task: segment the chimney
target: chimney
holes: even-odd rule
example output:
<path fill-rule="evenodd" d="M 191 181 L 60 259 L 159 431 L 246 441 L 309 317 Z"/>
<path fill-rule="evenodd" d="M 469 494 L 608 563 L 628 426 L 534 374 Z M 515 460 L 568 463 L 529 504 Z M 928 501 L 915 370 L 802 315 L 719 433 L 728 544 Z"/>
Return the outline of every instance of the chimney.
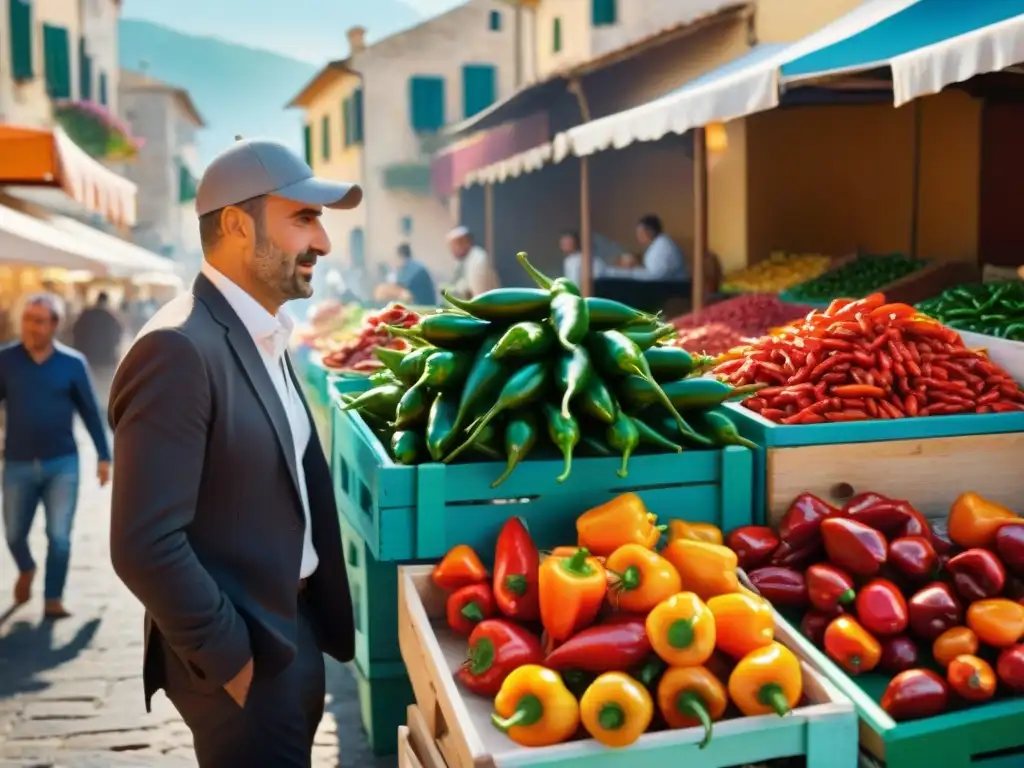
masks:
<path fill-rule="evenodd" d="M 346 34 L 349 42 L 349 56 L 356 54 L 366 49 L 365 40 L 366 29 L 361 26 L 354 26 L 349 28 Z"/>

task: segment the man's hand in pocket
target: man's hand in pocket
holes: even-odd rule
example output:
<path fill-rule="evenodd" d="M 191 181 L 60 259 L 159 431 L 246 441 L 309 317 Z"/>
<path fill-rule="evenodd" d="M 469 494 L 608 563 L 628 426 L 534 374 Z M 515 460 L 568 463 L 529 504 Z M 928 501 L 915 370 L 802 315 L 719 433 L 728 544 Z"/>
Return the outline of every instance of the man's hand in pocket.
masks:
<path fill-rule="evenodd" d="M 239 706 L 244 708 L 249 692 L 252 681 L 253 673 L 253 662 L 251 658 L 233 679 L 224 684 L 224 689 Z"/>

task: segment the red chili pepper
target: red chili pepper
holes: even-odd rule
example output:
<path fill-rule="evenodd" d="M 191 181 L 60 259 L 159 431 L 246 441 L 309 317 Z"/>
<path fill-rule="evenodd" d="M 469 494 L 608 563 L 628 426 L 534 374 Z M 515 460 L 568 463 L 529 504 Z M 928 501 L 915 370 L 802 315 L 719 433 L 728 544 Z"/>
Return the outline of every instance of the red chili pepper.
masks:
<path fill-rule="evenodd" d="M 495 553 L 493 589 L 497 608 L 507 617 L 527 622 L 540 620 L 538 581 L 539 554 L 529 533 L 520 517 L 512 517 L 507 520 L 498 536 Z"/>
<path fill-rule="evenodd" d="M 972 602 L 996 596 L 1001 593 L 1006 583 L 1006 573 L 1003 565 L 994 554 L 984 549 L 971 548 L 950 559 L 946 566 L 947 570 L 952 574 L 954 586 L 961 597 L 967 601 Z"/>
<path fill-rule="evenodd" d="M 904 635 L 899 635 L 882 639 L 882 655 L 879 665 L 880 669 L 891 674 L 896 674 L 917 666 L 919 657 L 919 649 L 912 639 Z"/>
<path fill-rule="evenodd" d="M 840 517 L 831 517 L 823 522 L 820 528 L 826 551 L 831 562 L 855 575 L 870 576 L 876 575 L 887 558 L 887 544 L 883 535 L 874 529 L 855 521 Z"/>
<path fill-rule="evenodd" d="M 820 647 L 824 644 L 824 635 L 827 628 L 834 616 L 814 610 L 809 610 L 805 614 L 801 621 L 800 628 L 802 633 L 817 646 Z"/>
<path fill-rule="evenodd" d="M 930 541 L 923 536 L 903 536 L 892 541 L 889 545 L 887 562 L 897 570 L 904 577 L 913 581 L 923 581 L 933 579 L 936 575 L 938 560 L 938 556 Z"/>
<path fill-rule="evenodd" d="M 736 553 L 739 567 L 749 571 L 766 564 L 780 544 L 779 538 L 770 527 L 749 525 L 738 528 L 729 533 L 726 539 L 726 545 Z"/>
<path fill-rule="evenodd" d="M 542 665 L 557 671 L 571 669 L 596 673 L 629 669 L 643 662 L 653 650 L 646 631 L 645 618 L 641 618 L 631 621 L 593 626 L 578 633 L 550 653 Z"/>
<path fill-rule="evenodd" d="M 934 582 L 914 594 L 907 603 L 909 624 L 913 633 L 922 640 L 932 641 L 948 629 L 961 624 L 963 617 L 962 606 L 948 585 L 940 582 Z"/>
<path fill-rule="evenodd" d="M 487 619 L 476 625 L 469 637 L 468 658 L 457 671 L 456 677 L 467 689 L 476 694 L 492 698 L 496 696 L 507 676 L 520 666 L 543 663 L 543 654 L 540 639 L 528 630 L 516 624 L 500 619 Z"/>
<path fill-rule="evenodd" d="M 803 607 L 807 605 L 808 596 L 806 581 L 803 574 L 791 568 L 772 566 L 767 566 L 752 571 L 747 575 L 750 581 L 761 595 L 772 604 L 778 606 Z"/>
<path fill-rule="evenodd" d="M 807 585 L 808 599 L 812 606 L 822 612 L 833 616 L 842 611 L 842 607 L 853 602 L 856 596 L 853 580 L 849 575 L 837 567 L 827 564 L 813 564 L 806 570 L 805 577 Z"/>
<path fill-rule="evenodd" d="M 996 549 L 1002 561 L 1009 570 L 1019 576 L 1024 577 L 1024 523 L 1014 523 L 1000 527 L 995 538 Z"/>
<path fill-rule="evenodd" d="M 781 566 L 801 570 L 814 563 L 823 560 L 825 555 L 822 542 L 818 539 L 798 549 L 783 541 L 772 555 L 769 564 L 775 566 Z"/>
<path fill-rule="evenodd" d="M 464 586 L 448 595 L 446 606 L 446 614 L 449 627 L 457 633 L 467 636 L 471 635 L 475 626 L 481 622 L 494 616 L 496 608 L 494 598 L 490 585 L 485 583 Z"/>
<path fill-rule="evenodd" d="M 996 667 L 996 672 L 1000 682 L 1015 693 L 1024 693 L 1024 644 L 1018 644 L 1002 650 L 999 655 Z"/>
<path fill-rule="evenodd" d="M 876 636 L 882 637 L 900 634 L 907 629 L 909 621 L 907 604 L 898 587 L 887 579 L 875 578 L 860 589 L 856 597 L 856 613 L 862 625 Z"/>
<path fill-rule="evenodd" d="M 820 526 L 826 518 L 839 514 L 837 509 L 821 499 L 809 493 L 801 493 L 792 503 L 779 524 L 779 533 L 781 540 L 798 549 L 818 539 Z"/>
<path fill-rule="evenodd" d="M 905 502 L 894 500 L 880 494 L 870 492 L 858 494 L 849 500 L 842 510 L 843 516 L 864 524 L 885 534 L 889 535 L 903 528 L 909 520 Z"/>
<path fill-rule="evenodd" d="M 945 681 L 934 672 L 922 669 L 910 669 L 896 675 L 889 683 L 880 701 L 881 708 L 895 720 L 903 721 L 930 717 L 940 714 L 946 710 L 949 702 L 949 688 Z"/>

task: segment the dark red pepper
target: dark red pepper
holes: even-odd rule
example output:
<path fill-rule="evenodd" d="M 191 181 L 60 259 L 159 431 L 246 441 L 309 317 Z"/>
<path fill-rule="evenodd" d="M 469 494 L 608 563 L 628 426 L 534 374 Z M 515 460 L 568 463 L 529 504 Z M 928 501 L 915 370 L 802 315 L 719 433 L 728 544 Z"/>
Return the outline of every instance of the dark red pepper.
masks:
<path fill-rule="evenodd" d="M 582 630 L 550 653 L 543 662 L 544 666 L 557 671 L 569 669 L 598 673 L 629 669 L 644 662 L 652 651 L 644 619 L 619 623 L 598 625 Z"/>
<path fill-rule="evenodd" d="M 907 603 L 909 623 L 912 631 L 920 640 L 932 641 L 947 630 L 962 623 L 963 611 L 961 604 L 949 586 L 941 582 L 933 582 L 915 593 Z"/>
<path fill-rule="evenodd" d="M 1016 693 L 1024 693 L 1024 644 L 1017 644 L 1001 651 L 996 665 L 996 671 L 999 682 Z"/>
<path fill-rule="evenodd" d="M 971 548 L 950 559 L 946 566 L 947 570 L 952 574 L 954 587 L 961 597 L 970 602 L 998 596 L 1006 585 L 1006 571 L 996 555 L 984 549 Z"/>
<path fill-rule="evenodd" d="M 487 619 L 475 626 L 469 638 L 468 658 L 457 671 L 456 677 L 468 690 L 481 696 L 494 697 L 509 674 L 520 666 L 543 663 L 543 654 L 540 639 L 528 630 L 516 624 L 500 619 Z"/>
<path fill-rule="evenodd" d="M 881 708 L 895 720 L 902 721 L 935 716 L 945 711 L 949 701 L 949 689 L 945 681 L 934 672 L 922 669 L 910 669 L 898 674 L 891 680 L 880 701 Z"/>
<path fill-rule="evenodd" d="M 884 637 L 901 634 L 908 628 L 908 604 L 896 584 L 885 579 L 875 578 L 862 587 L 857 594 L 855 604 L 857 616 L 862 626 L 877 637 Z"/>
<path fill-rule="evenodd" d="M 826 520 L 821 524 L 820 529 L 827 555 L 832 563 L 855 575 L 866 576 L 873 576 L 879 572 L 887 557 L 887 542 L 883 535 L 876 530 L 856 521 L 839 517 L 834 517 Z"/>
<path fill-rule="evenodd" d="M 924 527 L 929 530 L 929 537 L 936 551 L 940 556 L 948 553 L 955 552 L 957 545 L 950 539 L 948 531 L 948 526 L 945 520 L 941 519 L 937 519 L 930 523 L 921 515 Z"/>
<path fill-rule="evenodd" d="M 729 533 L 725 541 L 726 545 L 736 553 L 739 567 L 747 571 L 752 570 L 766 564 L 780 544 L 780 540 L 771 528 L 764 526 L 757 526 L 751 525 L 738 528 Z"/>
<path fill-rule="evenodd" d="M 448 597 L 446 605 L 446 614 L 449 627 L 456 632 L 469 637 L 477 624 L 494 616 L 496 611 L 495 601 L 490 585 L 486 583 L 479 583 L 465 586 L 452 592 Z"/>
<path fill-rule="evenodd" d="M 824 547 L 819 537 L 806 545 L 798 549 L 783 541 L 773 553 L 769 561 L 770 565 L 786 567 L 802 570 L 813 563 L 822 561 L 825 556 Z"/>
<path fill-rule="evenodd" d="M 904 635 L 899 635 L 881 640 L 882 648 L 882 655 L 879 665 L 880 669 L 891 674 L 896 674 L 913 668 L 918 664 L 919 654 L 918 648 L 912 639 Z"/>
<path fill-rule="evenodd" d="M 841 612 L 842 606 L 852 603 L 856 596 L 853 579 L 847 573 L 836 567 L 828 564 L 821 563 L 810 566 L 804 573 L 807 585 L 808 599 L 813 607 L 822 612 L 833 616 Z"/>
<path fill-rule="evenodd" d="M 901 537 L 890 542 L 888 552 L 887 562 L 902 576 L 912 581 L 927 581 L 935 578 L 938 564 L 938 556 L 929 539 L 922 536 L 917 535 Z"/>
<path fill-rule="evenodd" d="M 822 522 L 828 517 L 839 514 L 839 510 L 810 493 L 801 493 L 792 503 L 779 524 L 779 534 L 782 541 L 788 543 L 795 549 L 799 549 L 818 539 L 819 531 Z"/>
<path fill-rule="evenodd" d="M 1014 523 L 1000 527 L 995 537 L 996 549 L 1005 566 L 1017 576 L 1024 577 L 1024 523 Z"/>
<path fill-rule="evenodd" d="M 832 620 L 834 616 L 815 610 L 810 610 L 805 613 L 800 625 L 801 632 L 817 646 L 820 647 L 824 644 L 824 637 L 825 631 Z"/>
<path fill-rule="evenodd" d="M 807 605 L 808 594 L 806 581 L 803 574 L 791 568 L 772 566 L 765 566 L 749 573 L 747 577 L 760 594 L 770 603 L 776 606 L 803 607 Z"/>
<path fill-rule="evenodd" d="M 498 609 L 504 616 L 527 622 L 539 620 L 540 616 L 538 583 L 539 553 L 523 521 L 518 517 L 511 517 L 506 521 L 497 539 L 493 572 L 493 592 Z"/>
<path fill-rule="evenodd" d="M 906 503 L 900 500 L 894 500 L 880 494 L 870 492 L 859 494 L 853 497 L 842 509 L 842 515 L 848 518 L 864 524 L 887 535 L 890 535 L 902 530 L 907 524 L 910 518 L 906 510 Z"/>

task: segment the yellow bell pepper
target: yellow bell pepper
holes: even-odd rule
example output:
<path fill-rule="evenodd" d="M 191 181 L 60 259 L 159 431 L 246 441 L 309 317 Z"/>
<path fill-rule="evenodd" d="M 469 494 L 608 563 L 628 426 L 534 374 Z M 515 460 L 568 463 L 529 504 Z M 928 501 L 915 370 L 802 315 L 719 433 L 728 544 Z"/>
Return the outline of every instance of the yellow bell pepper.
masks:
<path fill-rule="evenodd" d="M 650 694 L 645 687 L 632 677 L 622 672 L 608 672 L 598 677 L 586 690 L 580 700 L 580 715 L 583 726 L 594 739 L 606 746 L 616 748 L 626 747 L 634 743 L 649 728 L 653 715 L 653 702 Z"/>
<path fill-rule="evenodd" d="M 759 596 L 738 593 L 720 595 L 707 600 L 707 606 L 716 620 L 716 648 L 736 659 L 741 659 L 756 649 L 770 644 L 774 639 L 774 613 L 769 603 Z"/>
<path fill-rule="evenodd" d="M 566 686 L 558 673 L 537 665 L 525 665 L 516 669 L 506 678 L 494 700 L 495 713 L 491 715 L 492 723 L 518 745 L 529 747 L 551 746 L 566 741 L 576 733 L 580 722 L 579 706 L 576 699 Z"/>
<path fill-rule="evenodd" d="M 659 554 L 639 544 L 625 544 L 617 549 L 608 557 L 605 565 L 614 582 L 609 593 L 609 601 L 618 609 L 635 613 L 646 614 L 662 601 L 681 591 L 681 580 L 674 566 Z"/>
<path fill-rule="evenodd" d="M 723 533 L 717 526 L 707 523 L 693 523 L 677 519 L 669 520 L 668 526 L 669 540 L 679 538 L 706 542 L 712 544 L 723 545 L 724 541 Z"/>
<path fill-rule="evenodd" d="M 783 716 L 798 704 L 802 695 L 802 673 L 799 660 L 789 649 L 777 642 L 773 642 L 750 653 L 740 661 L 731 673 L 728 683 L 729 696 L 744 716 L 754 716 L 774 713 Z"/>
<path fill-rule="evenodd" d="M 693 592 L 681 592 L 658 604 L 647 616 L 646 623 L 648 638 L 655 653 L 670 666 L 691 666 L 704 664 L 711 656 L 715 649 L 716 639 L 716 629 L 714 617 L 704 603 Z"/>
<path fill-rule="evenodd" d="M 718 595 L 734 593 L 741 590 L 737 574 L 738 560 L 736 554 L 727 547 L 689 539 L 677 538 L 669 541 L 661 553 L 663 557 L 673 564 L 681 577 L 683 589 L 696 593 L 703 601 Z"/>
<path fill-rule="evenodd" d="M 702 750 L 711 741 L 713 722 L 722 718 L 728 706 L 728 699 L 726 688 L 712 672 L 703 666 L 687 667 L 672 667 L 666 671 L 659 682 L 657 692 L 659 710 L 668 726 L 673 729 L 686 728 L 701 725 L 705 730 L 705 736 L 699 746 Z"/>
<path fill-rule="evenodd" d="M 665 527 L 655 525 L 657 518 L 648 511 L 641 498 L 636 493 L 625 493 L 581 515 L 577 520 L 578 545 L 589 550 L 593 556 L 606 557 L 624 544 L 637 543 L 651 550 L 657 544 Z"/>

